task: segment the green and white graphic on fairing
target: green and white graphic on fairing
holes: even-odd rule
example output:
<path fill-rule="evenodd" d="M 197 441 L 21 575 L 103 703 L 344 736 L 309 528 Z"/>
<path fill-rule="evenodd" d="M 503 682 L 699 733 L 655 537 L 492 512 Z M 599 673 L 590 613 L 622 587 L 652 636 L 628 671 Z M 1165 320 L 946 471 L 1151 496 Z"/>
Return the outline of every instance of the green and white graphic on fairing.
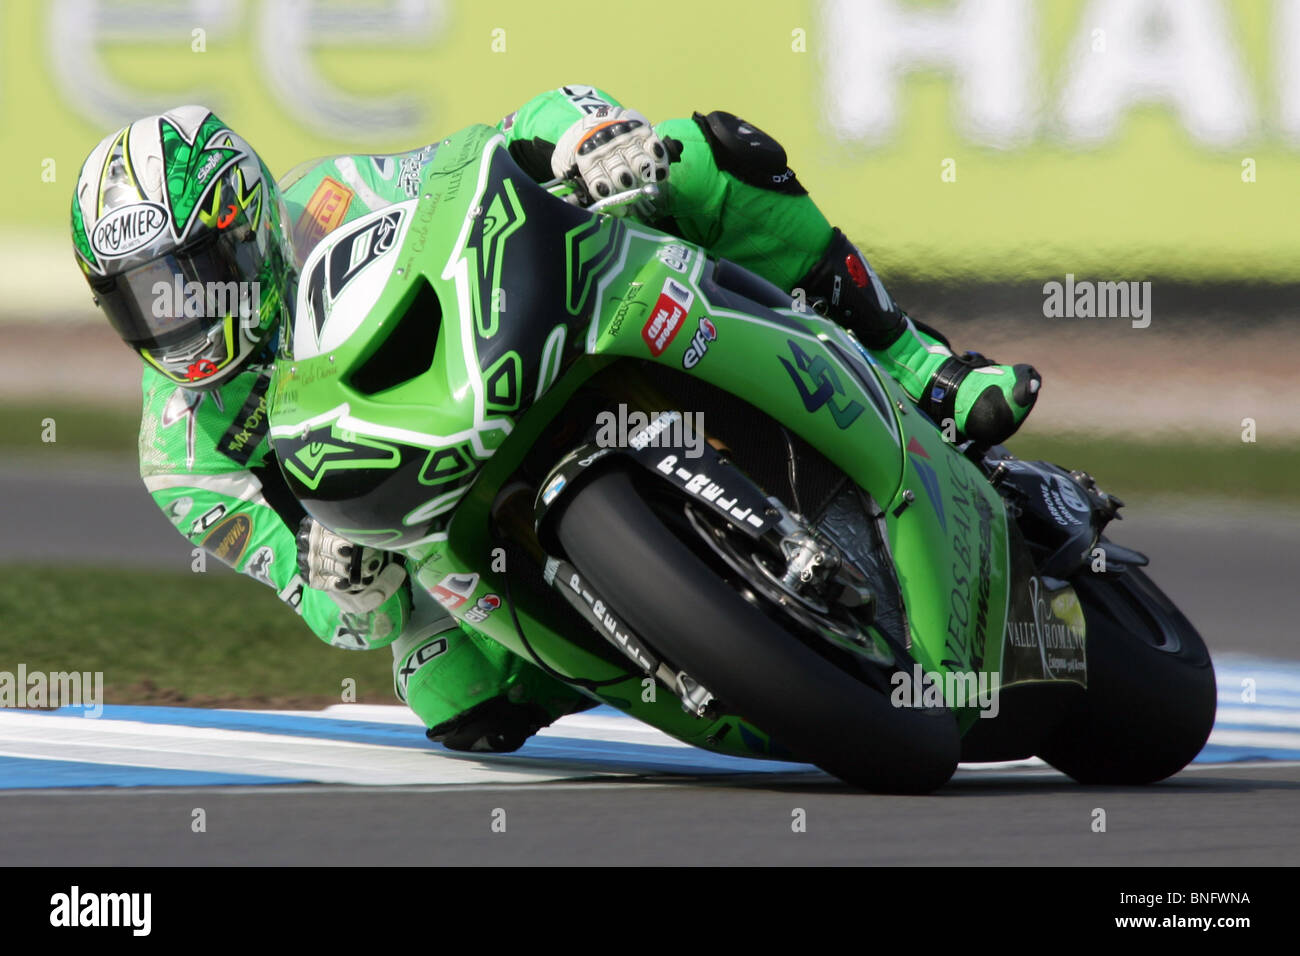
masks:
<path fill-rule="evenodd" d="M 403 241 L 409 228 L 416 202 L 412 200 L 381 209 L 341 227 L 315 248 L 303 267 L 298 293 L 296 319 L 292 341 L 292 353 L 295 360 L 308 360 L 338 347 L 349 338 L 376 303 L 392 272 L 396 259 L 393 254 Z"/>
<path fill-rule="evenodd" d="M 443 142 L 420 172 L 419 196 L 349 220 L 322 238 L 303 265 L 293 331 L 284 344 L 272 401 L 276 423 L 271 434 L 290 482 L 316 515 L 330 514 L 328 525 L 365 544 L 398 549 L 437 539 L 479 471 L 508 437 L 520 415 L 547 390 L 566 361 L 579 354 L 603 286 L 627 241 L 627 230 L 618 220 L 595 220 L 579 209 L 555 202 L 521 173 L 503 148 L 506 139 L 491 127 L 472 127 Z M 384 519 L 359 528 L 355 519 L 357 495 L 378 481 Z M 370 442 L 392 443 L 397 458 L 378 461 Z M 327 452 L 328 469 L 313 472 L 307 465 Z M 344 177 L 337 186 L 353 191 L 358 181 Z M 359 164 L 336 161 L 335 169 L 356 170 Z M 431 408 L 426 399 L 431 393 L 443 398 Z M 535 214 L 544 202 L 548 215 Z"/>
<path fill-rule="evenodd" d="M 354 432 L 344 433 L 335 421 L 327 428 L 307 433 L 312 440 L 304 444 L 292 457 L 281 462 L 281 467 L 311 490 L 315 490 L 326 473 L 334 469 L 377 468 L 392 467 L 398 463 L 400 456 L 397 448 L 389 443 L 366 438 Z"/>

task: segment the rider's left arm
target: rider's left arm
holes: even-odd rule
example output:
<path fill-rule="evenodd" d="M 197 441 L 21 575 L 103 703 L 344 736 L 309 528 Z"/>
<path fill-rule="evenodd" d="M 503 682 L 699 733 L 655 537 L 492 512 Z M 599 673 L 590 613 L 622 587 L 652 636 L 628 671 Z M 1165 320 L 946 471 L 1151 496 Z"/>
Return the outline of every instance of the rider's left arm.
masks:
<path fill-rule="evenodd" d="M 787 167 L 776 172 L 746 175 L 743 161 L 727 156 L 716 135 L 710 136 L 708 118 L 697 114 L 694 118 L 671 119 L 655 125 L 655 133 L 668 147 L 673 160 L 656 206 L 658 217 L 651 224 L 709 248 L 710 253 L 727 258 L 790 290 L 826 252 L 833 236 L 830 224 Z M 552 178 L 551 160 L 556 143 L 574 123 L 603 106 L 618 108 L 623 104 L 604 91 L 591 86 L 571 85 L 538 94 L 499 123 L 512 156 L 525 172 L 539 182 Z M 790 177 L 777 184 L 770 176 L 783 176 L 786 171 Z"/>
<path fill-rule="evenodd" d="M 771 154 L 756 162 L 720 140 L 708 118 L 698 113 L 692 118 L 672 119 L 656 124 L 655 131 L 677 156 L 656 207 L 662 218 L 651 223 L 707 247 L 712 254 L 729 259 L 789 291 L 824 254 L 832 241 L 832 226 L 784 163 L 784 151 L 778 147 L 780 161 L 773 164 Z M 776 147 L 769 136 L 741 121 L 739 125 Z"/>

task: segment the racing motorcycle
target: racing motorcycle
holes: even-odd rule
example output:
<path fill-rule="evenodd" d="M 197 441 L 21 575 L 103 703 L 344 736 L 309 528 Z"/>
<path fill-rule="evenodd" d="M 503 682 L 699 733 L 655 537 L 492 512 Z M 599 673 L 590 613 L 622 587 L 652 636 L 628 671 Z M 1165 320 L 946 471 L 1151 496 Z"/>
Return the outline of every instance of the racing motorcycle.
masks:
<path fill-rule="evenodd" d="M 609 212 L 632 192 L 585 210 L 563 200 L 564 183 L 536 184 L 514 164 L 496 130 L 476 125 L 445 139 L 424 160 L 418 197 L 371 213 L 325 235 L 305 258 L 294 324 L 285 332 L 272 390 L 270 435 L 287 482 L 313 517 L 357 542 L 402 553 L 413 580 L 459 619 L 555 676 L 683 741 L 718 753 L 810 762 L 853 785 L 880 792 L 928 792 L 947 782 L 959 761 L 1004 761 L 1037 755 L 1082 783 L 1144 784 L 1175 774 L 1202 749 L 1215 719 L 1216 687 L 1209 656 L 1196 630 L 1142 570 L 1148 559 L 1103 535 L 1122 504 L 1083 472 L 1014 457 L 1007 449 L 951 444 L 849 333 L 758 276 L 687 242 Z"/>

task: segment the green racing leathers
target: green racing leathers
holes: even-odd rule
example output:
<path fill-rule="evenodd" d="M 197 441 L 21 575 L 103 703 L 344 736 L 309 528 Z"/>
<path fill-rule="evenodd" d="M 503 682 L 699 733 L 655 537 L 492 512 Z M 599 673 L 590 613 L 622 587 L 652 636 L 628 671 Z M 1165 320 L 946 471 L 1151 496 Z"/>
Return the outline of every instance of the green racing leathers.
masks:
<path fill-rule="evenodd" d="M 275 589 L 281 600 L 294 609 L 320 638 L 338 648 L 367 649 L 389 645 L 406 626 L 411 606 L 409 584 L 374 611 L 362 614 L 344 613 L 326 592 L 309 589 L 298 570 L 296 529 L 305 514 L 284 485 L 267 440 L 267 391 L 271 373 L 269 351 L 264 362 L 254 362 L 213 391 L 198 391 L 180 387 L 146 364 L 143 375 L 143 412 L 139 443 L 141 476 L 152 497 L 182 535 L 228 565 Z"/>

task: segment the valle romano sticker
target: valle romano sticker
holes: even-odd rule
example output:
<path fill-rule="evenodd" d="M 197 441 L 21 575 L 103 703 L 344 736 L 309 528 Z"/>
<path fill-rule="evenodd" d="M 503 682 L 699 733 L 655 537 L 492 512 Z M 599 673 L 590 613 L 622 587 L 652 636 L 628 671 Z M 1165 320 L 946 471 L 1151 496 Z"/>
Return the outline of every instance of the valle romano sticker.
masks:
<path fill-rule="evenodd" d="M 104 216 L 95 226 L 92 232 L 91 243 L 95 252 L 106 258 L 113 258 L 127 255 L 147 245 L 160 235 L 168 223 L 166 211 L 159 203 L 141 202 L 113 210 Z"/>

